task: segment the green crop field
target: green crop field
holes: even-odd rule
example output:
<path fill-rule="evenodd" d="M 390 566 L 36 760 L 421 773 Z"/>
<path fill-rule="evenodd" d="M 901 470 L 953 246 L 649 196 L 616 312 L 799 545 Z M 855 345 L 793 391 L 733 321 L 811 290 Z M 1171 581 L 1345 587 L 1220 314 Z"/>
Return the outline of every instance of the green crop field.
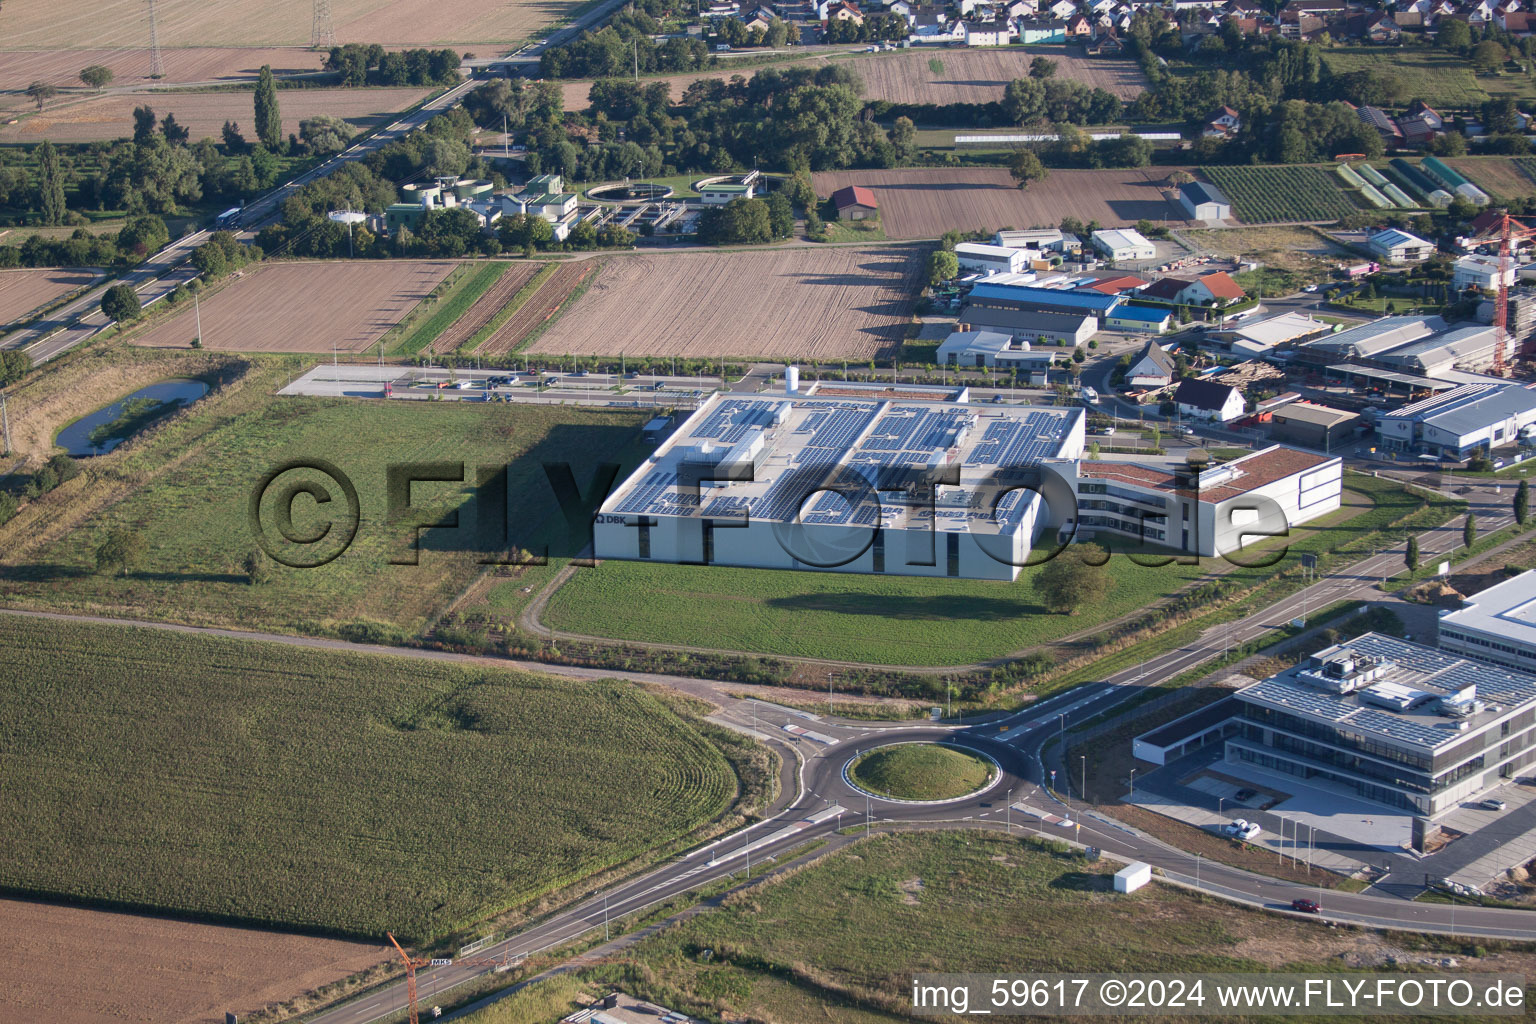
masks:
<path fill-rule="evenodd" d="M 1236 218 L 1246 224 L 1262 224 L 1280 222 L 1324 222 L 1336 220 L 1360 211 L 1326 168 L 1316 165 L 1290 165 L 1218 166 L 1200 168 L 1200 173 L 1221 189 L 1231 200 Z"/>
<path fill-rule="evenodd" d="M 737 790 L 735 774 L 722 754 L 669 705 L 632 684 L 566 680 L 393 656 L 319 650 L 121 626 L 46 621 L 0 614 L 0 754 L 6 766 L 0 806 L 8 827 L 0 884 L 15 891 L 378 937 L 387 929 L 425 940 L 659 847 L 724 812 Z"/>
<path fill-rule="evenodd" d="M 1514 76 L 1483 78 L 1476 76 L 1465 58 L 1447 52 L 1401 48 L 1373 48 L 1351 47 L 1324 50 L 1323 59 L 1329 71 L 1338 76 L 1367 69 L 1397 75 L 1404 85 L 1406 99 L 1421 98 L 1436 108 L 1470 109 L 1488 101 L 1490 92 L 1520 92 L 1520 85 Z M 1448 119 L 1451 113 L 1441 110 Z"/>
<path fill-rule="evenodd" d="M 635 964 L 601 966 L 582 972 L 596 992 L 611 983 L 676 1010 L 718 1020 L 798 1021 L 861 1024 L 911 1019 L 912 976 L 923 972 L 979 972 L 1015 976 L 1024 972 L 1271 972 L 1350 969 L 1342 959 L 1399 949 L 1458 951 L 1461 946 L 1341 929 L 1228 904 L 1155 883 L 1131 895 L 1115 895 L 1111 878 L 1120 863 L 1086 863 L 1080 856 L 1042 851 L 1030 840 L 978 831 L 875 836 L 779 881 L 760 885 L 635 946 Z M 1536 964 L 1532 953 L 1509 949 L 1494 960 L 1468 962 L 1463 969 L 1512 971 L 1514 962 Z M 502 1013 L 494 1006 L 466 1019 L 468 1024 L 513 1024 L 536 1019 Z M 1200 1017 L 1183 1014 L 1166 1020 L 1191 1021 Z"/>
<path fill-rule="evenodd" d="M 322 634 L 344 631 L 349 622 L 378 621 L 415 633 L 463 589 L 494 551 L 505 548 L 499 514 L 480 516 L 479 467 L 507 466 L 509 542 L 525 549 L 583 543 L 583 537 L 568 538 L 542 463 L 569 463 L 584 492 L 596 464 L 637 458 L 639 413 L 513 404 L 274 397 L 269 390 L 281 377 L 257 368 L 243 386 L 205 400 L 143 442 L 83 464 L 87 478 L 47 496 L 50 526 L 28 530 L 20 517 L 0 532 L 11 536 L 0 584 L 0 601 L 21 606 Z M 240 566 L 256 545 L 248 504 L 263 476 L 289 460 L 324 459 L 346 474 L 357 490 L 360 521 L 352 546 L 328 564 L 306 570 L 273 564 L 270 582 L 252 586 Z M 416 483 L 409 498 L 428 522 L 459 512 L 460 528 L 423 531 L 417 565 L 391 564 L 410 557 L 411 527 L 389 518 L 388 467 L 429 462 L 463 463 L 466 483 Z M 307 534 L 331 524 L 339 535 L 346 522 L 340 489 L 317 474 L 298 472 L 279 477 L 262 508 L 268 536 L 278 537 L 273 514 L 288 483 L 316 480 L 337 500 L 323 507 L 302 494 L 294 503 L 295 527 Z M 144 558 L 125 579 L 97 572 L 93 553 L 109 528 L 127 528 L 143 538 Z"/>

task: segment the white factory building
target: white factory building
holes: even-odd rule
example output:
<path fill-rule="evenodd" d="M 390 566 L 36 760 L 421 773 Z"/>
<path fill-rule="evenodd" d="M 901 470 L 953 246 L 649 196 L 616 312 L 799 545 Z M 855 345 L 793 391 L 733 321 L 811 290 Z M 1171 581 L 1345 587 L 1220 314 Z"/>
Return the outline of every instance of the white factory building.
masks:
<path fill-rule="evenodd" d="M 1438 625 L 1438 644 L 1442 649 L 1529 672 L 1536 672 L 1536 570 L 1531 570 L 1499 583 L 1463 600 L 1461 609 L 1441 610 Z"/>
<path fill-rule="evenodd" d="M 1198 474 L 1165 460 L 1153 466 L 1084 460 L 1084 411 L 1077 408 L 968 404 L 964 391 L 898 386 L 817 383 L 801 391 L 792 372 L 784 394 L 716 394 L 707 400 L 601 505 L 594 529 L 595 557 L 764 568 L 1012 580 L 1033 548 L 1106 532 L 1140 538 L 1150 549 L 1211 555 L 1230 551 L 1340 507 L 1340 460 L 1278 445 Z"/>
<path fill-rule="evenodd" d="M 1117 262 L 1127 262 L 1156 259 L 1156 249 L 1154 244 L 1134 229 L 1129 228 L 1099 230 L 1092 232 L 1091 239 L 1092 245 L 1108 259 Z"/>
<path fill-rule="evenodd" d="M 1018 273 L 1028 269 L 1033 255 L 1029 250 L 982 243 L 958 243 L 954 250 L 960 271 L 979 271 L 987 273 Z"/>
<path fill-rule="evenodd" d="M 1420 453 L 1462 459 L 1479 450 L 1488 450 L 1516 443 L 1521 432 L 1536 423 L 1536 386 L 1495 383 L 1473 383 L 1460 386 L 1434 397 L 1409 404 L 1379 417 L 1378 430 L 1382 445 L 1390 451 Z"/>

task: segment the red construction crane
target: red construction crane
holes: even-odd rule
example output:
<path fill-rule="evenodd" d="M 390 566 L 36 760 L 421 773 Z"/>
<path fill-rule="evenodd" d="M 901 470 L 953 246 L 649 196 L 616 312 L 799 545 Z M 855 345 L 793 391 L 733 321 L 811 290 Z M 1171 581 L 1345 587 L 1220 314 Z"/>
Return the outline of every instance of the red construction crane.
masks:
<path fill-rule="evenodd" d="M 1534 231 L 1510 217 L 1506 210 L 1499 215 L 1498 225 L 1500 238 L 1496 297 L 1492 321 L 1496 334 L 1492 374 L 1501 377 L 1507 375 L 1506 352 L 1508 340 L 1507 324 L 1509 260 L 1512 237 L 1529 238 Z"/>

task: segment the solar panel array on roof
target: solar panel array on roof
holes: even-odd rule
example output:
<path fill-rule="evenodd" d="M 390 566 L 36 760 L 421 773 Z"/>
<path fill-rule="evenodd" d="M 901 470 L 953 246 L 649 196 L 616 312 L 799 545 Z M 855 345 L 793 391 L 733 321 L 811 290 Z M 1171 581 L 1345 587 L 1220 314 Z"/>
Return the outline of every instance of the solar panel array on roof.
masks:
<path fill-rule="evenodd" d="M 616 510 L 620 513 L 635 514 L 647 512 L 654 501 L 677 481 L 677 473 L 658 469 L 652 471 L 625 499 Z"/>

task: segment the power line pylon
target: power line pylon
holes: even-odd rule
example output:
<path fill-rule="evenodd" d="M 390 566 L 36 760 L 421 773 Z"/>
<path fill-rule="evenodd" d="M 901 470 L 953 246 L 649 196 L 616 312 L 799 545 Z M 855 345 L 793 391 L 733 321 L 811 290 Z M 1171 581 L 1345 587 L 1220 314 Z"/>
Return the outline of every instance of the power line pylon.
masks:
<path fill-rule="evenodd" d="M 155 0 L 148 0 L 150 31 L 151 65 L 149 74 L 151 78 L 157 79 L 163 76 L 164 72 L 160 50 L 156 12 Z"/>
<path fill-rule="evenodd" d="M 311 47 L 328 49 L 337 44 L 332 20 L 330 0 L 314 0 L 311 40 Z"/>

